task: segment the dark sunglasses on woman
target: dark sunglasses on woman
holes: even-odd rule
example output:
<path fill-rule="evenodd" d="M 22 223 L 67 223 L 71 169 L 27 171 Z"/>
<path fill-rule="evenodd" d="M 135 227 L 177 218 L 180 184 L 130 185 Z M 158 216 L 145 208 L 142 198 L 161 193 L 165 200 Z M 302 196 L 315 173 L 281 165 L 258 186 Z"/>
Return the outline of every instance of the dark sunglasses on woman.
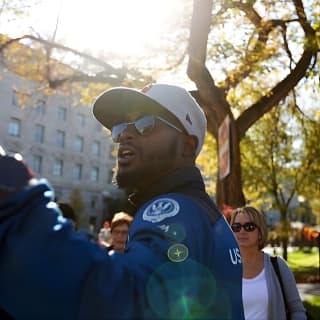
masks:
<path fill-rule="evenodd" d="M 118 144 L 120 136 L 126 128 L 130 125 L 134 125 L 135 128 L 140 135 L 147 135 L 151 133 L 154 128 L 156 121 L 158 120 L 173 128 L 182 133 L 183 133 L 183 130 L 182 130 L 171 123 L 165 119 L 159 116 L 153 115 L 148 115 L 141 118 L 140 118 L 133 122 L 121 123 L 114 126 L 113 126 L 111 131 L 112 133 L 112 140 Z"/>
<path fill-rule="evenodd" d="M 232 231 L 235 232 L 240 232 L 241 228 L 242 228 L 247 232 L 253 232 L 257 227 L 255 223 L 251 222 L 247 222 L 243 224 L 237 223 L 233 223 L 231 226 Z"/>

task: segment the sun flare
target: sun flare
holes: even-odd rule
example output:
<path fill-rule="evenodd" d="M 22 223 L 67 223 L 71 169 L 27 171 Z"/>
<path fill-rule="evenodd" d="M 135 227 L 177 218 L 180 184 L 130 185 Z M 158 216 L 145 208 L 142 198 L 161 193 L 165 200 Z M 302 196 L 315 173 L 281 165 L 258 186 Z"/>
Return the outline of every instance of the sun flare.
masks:
<path fill-rule="evenodd" d="M 61 2 L 53 0 L 45 0 L 38 8 L 33 15 L 35 20 L 38 17 L 43 17 L 34 23 L 36 28 L 45 29 L 48 34 L 53 32 L 57 17 L 60 12 L 57 34 L 55 39 L 71 47 L 88 50 L 95 52 L 101 51 L 115 53 L 122 55 L 138 55 L 149 48 L 157 48 L 160 44 L 162 35 L 169 32 L 173 22 L 179 15 L 179 11 L 183 10 L 183 0 L 92 0 L 88 1 L 68 0 L 61 0 Z"/>

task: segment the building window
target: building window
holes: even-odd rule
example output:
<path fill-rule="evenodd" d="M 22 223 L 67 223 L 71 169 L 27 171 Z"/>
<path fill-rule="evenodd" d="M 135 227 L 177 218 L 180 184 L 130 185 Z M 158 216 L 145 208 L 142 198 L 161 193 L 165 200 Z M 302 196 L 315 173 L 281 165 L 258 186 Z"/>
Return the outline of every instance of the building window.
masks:
<path fill-rule="evenodd" d="M 40 115 L 44 115 L 46 110 L 45 109 L 45 103 L 41 103 L 35 107 L 36 114 Z"/>
<path fill-rule="evenodd" d="M 73 175 L 74 179 L 81 180 L 82 174 L 82 164 L 75 164 L 74 168 L 73 169 Z"/>
<path fill-rule="evenodd" d="M 85 126 L 85 118 L 84 114 L 78 113 L 77 115 L 77 119 L 79 120 L 77 120 L 80 126 L 83 127 Z"/>
<path fill-rule="evenodd" d="M 96 196 L 92 196 L 91 199 L 90 206 L 93 210 L 94 209 L 98 206 L 96 205 L 98 201 L 98 200 Z"/>
<path fill-rule="evenodd" d="M 56 142 L 59 147 L 64 148 L 65 144 L 65 132 L 61 130 L 57 130 L 57 135 L 56 140 L 57 138 Z"/>
<path fill-rule="evenodd" d="M 67 115 L 67 109 L 64 107 L 58 107 L 58 120 L 62 121 L 66 121 Z"/>
<path fill-rule="evenodd" d="M 96 182 L 99 180 L 99 168 L 97 167 L 93 167 L 91 170 L 91 176 L 90 174 L 91 180 L 91 181 Z"/>
<path fill-rule="evenodd" d="M 9 122 L 8 131 L 9 136 L 20 137 L 21 133 L 21 121 L 19 119 L 15 118 L 11 118 Z"/>
<path fill-rule="evenodd" d="M 15 91 L 13 91 L 12 94 L 12 105 L 16 107 L 19 107 L 19 101 L 17 95 Z"/>
<path fill-rule="evenodd" d="M 53 175 L 58 176 L 62 176 L 63 172 L 63 161 L 59 159 L 56 159 L 54 163 L 53 171 Z"/>
<path fill-rule="evenodd" d="M 83 137 L 79 136 L 77 136 L 75 140 L 75 150 L 78 152 L 82 152 L 84 147 L 84 141 Z"/>
<path fill-rule="evenodd" d="M 92 151 L 93 155 L 98 156 L 100 156 L 101 150 L 100 152 L 101 146 L 101 145 L 99 141 L 94 141 L 92 145 Z"/>
<path fill-rule="evenodd" d="M 36 124 L 34 128 L 33 137 L 34 142 L 39 143 L 43 143 L 44 139 L 44 130 L 45 130 L 43 125 L 37 124 Z"/>
<path fill-rule="evenodd" d="M 42 156 L 38 155 L 33 155 L 33 171 L 36 173 L 41 174 L 42 170 Z"/>

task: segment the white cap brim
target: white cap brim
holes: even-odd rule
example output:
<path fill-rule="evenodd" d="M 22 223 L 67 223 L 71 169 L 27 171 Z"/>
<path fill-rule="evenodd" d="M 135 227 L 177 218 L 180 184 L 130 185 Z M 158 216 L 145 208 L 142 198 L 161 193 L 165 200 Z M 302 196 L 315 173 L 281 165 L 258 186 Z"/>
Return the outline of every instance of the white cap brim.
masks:
<path fill-rule="evenodd" d="M 93 114 L 100 123 L 107 128 L 111 129 L 113 125 L 124 122 L 130 121 L 144 115 L 160 114 L 165 110 L 177 118 L 188 134 L 197 137 L 198 143 L 196 151 L 196 155 L 198 155 L 203 145 L 207 123 L 205 115 L 202 109 L 188 91 L 180 87 L 166 84 L 150 84 L 140 91 L 131 88 L 121 87 L 111 89 L 104 92 L 96 99 L 93 105 Z"/>
<path fill-rule="evenodd" d="M 93 113 L 96 119 L 105 127 L 111 130 L 112 126 L 119 123 L 124 122 L 131 118 L 132 113 L 137 116 L 148 114 L 156 114 L 162 110 L 166 109 L 165 107 L 146 95 L 135 89 L 120 87 L 116 87 L 104 92 L 97 97 L 93 104 Z"/>

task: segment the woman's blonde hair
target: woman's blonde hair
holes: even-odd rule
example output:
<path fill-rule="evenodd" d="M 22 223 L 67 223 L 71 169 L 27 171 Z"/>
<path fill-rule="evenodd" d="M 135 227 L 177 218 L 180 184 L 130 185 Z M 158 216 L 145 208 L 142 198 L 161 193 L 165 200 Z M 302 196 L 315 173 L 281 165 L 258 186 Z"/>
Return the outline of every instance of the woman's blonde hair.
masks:
<path fill-rule="evenodd" d="M 267 242 L 268 234 L 268 227 L 266 222 L 265 215 L 257 209 L 251 206 L 243 206 L 245 207 L 241 207 L 237 208 L 232 212 L 230 220 L 230 226 L 234 223 L 236 216 L 240 214 L 247 214 L 250 218 L 251 221 L 257 225 L 260 234 L 259 241 L 259 249 L 263 249 L 265 246 Z"/>

